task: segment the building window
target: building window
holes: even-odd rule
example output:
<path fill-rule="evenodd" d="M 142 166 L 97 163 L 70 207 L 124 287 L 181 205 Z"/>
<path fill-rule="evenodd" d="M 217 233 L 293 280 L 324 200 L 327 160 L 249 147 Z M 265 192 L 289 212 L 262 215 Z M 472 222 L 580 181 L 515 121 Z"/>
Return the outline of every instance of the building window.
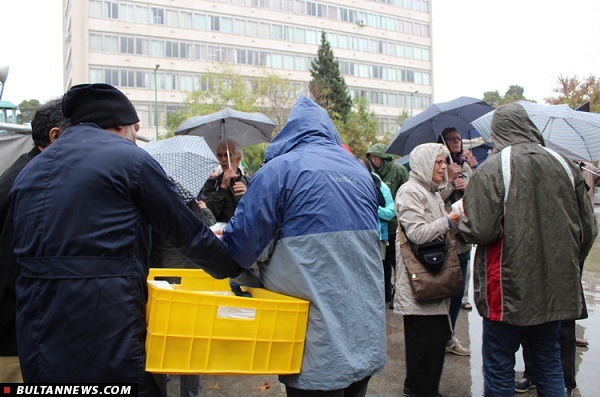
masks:
<path fill-rule="evenodd" d="M 178 58 L 179 56 L 179 46 L 177 42 L 167 41 L 166 42 L 166 56 L 169 57 L 174 58 Z"/>
<path fill-rule="evenodd" d="M 120 53 L 133 54 L 134 52 L 134 39 L 129 37 L 120 37 Z"/>
<path fill-rule="evenodd" d="M 101 18 L 103 17 L 102 12 L 102 1 L 98 0 L 90 0 L 89 3 L 89 9 L 88 7 L 89 16 L 93 18 Z"/>
<path fill-rule="evenodd" d="M 215 31 L 220 31 L 220 17 L 218 16 L 210 16 L 209 14 L 209 18 L 210 30 Z"/>
<path fill-rule="evenodd" d="M 118 70 L 105 69 L 104 72 L 104 82 L 111 85 L 118 86 L 119 84 L 119 75 Z"/>
<path fill-rule="evenodd" d="M 149 47 L 149 40 L 147 39 L 142 39 L 138 38 L 136 39 L 135 48 L 135 53 L 139 55 L 144 55 L 146 56 L 150 54 Z"/>
<path fill-rule="evenodd" d="M 195 13 L 193 16 L 193 27 L 194 29 L 203 30 L 207 30 L 207 24 L 206 15 L 204 14 L 199 14 Z"/>
<path fill-rule="evenodd" d="M 115 2 L 108 2 L 108 1 L 105 3 L 106 7 L 106 13 L 107 11 L 106 17 L 109 19 L 119 19 L 119 4 Z"/>
<path fill-rule="evenodd" d="M 164 24 L 164 10 L 165 9 L 161 8 L 152 7 L 151 9 L 152 19 L 152 23 L 155 24 Z"/>
<path fill-rule="evenodd" d="M 142 6 L 136 5 L 135 8 L 134 21 L 140 23 L 150 23 L 151 21 L 149 8 L 146 6 Z"/>
<path fill-rule="evenodd" d="M 134 21 L 134 6 L 129 4 L 120 4 L 120 15 L 121 15 L 120 19 L 126 21 Z"/>
<path fill-rule="evenodd" d="M 120 73 L 120 85 L 126 87 L 134 87 L 135 85 L 134 73 L 133 71 L 121 70 Z"/>

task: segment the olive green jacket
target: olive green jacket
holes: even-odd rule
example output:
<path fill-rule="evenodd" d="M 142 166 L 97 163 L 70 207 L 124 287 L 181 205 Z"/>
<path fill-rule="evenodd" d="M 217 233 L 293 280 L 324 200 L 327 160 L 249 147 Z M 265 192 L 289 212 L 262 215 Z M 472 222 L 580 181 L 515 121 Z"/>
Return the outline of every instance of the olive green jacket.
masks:
<path fill-rule="evenodd" d="M 494 154 L 483 163 L 472 176 L 463 199 L 466 216 L 459 223 L 459 229 L 467 241 L 478 245 L 473 273 L 476 306 L 481 315 L 491 320 L 526 326 L 561 320 L 575 319 L 580 315 L 582 305 L 581 266 L 589 251 L 597 233 L 596 220 L 591 202 L 587 194 L 583 177 L 576 165 L 560 156 L 556 157 L 542 146 L 545 142 L 521 105 L 512 103 L 498 108 L 492 122 L 492 139 L 497 151 L 511 146 L 508 162 L 502 162 L 502 154 Z M 505 204 L 505 175 L 511 175 Z"/>
<path fill-rule="evenodd" d="M 401 185 L 408 181 L 408 172 L 406 168 L 400 164 L 396 163 L 392 155 L 385 152 L 386 148 L 385 144 L 378 143 L 371 146 L 367 152 L 367 157 L 372 154 L 381 158 L 382 160 L 381 167 L 377 168 L 371 163 L 375 172 L 390 189 L 393 198 L 395 199 L 398 190 Z M 396 216 L 388 222 L 388 234 L 391 238 L 395 238 L 397 227 L 398 225 Z M 390 242 L 395 240 L 389 240 Z"/>

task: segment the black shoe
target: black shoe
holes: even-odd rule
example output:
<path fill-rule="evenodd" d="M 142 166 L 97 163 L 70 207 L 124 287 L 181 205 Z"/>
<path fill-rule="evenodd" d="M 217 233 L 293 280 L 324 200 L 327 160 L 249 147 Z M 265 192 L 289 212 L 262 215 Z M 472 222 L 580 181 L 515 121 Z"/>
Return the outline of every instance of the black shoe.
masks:
<path fill-rule="evenodd" d="M 519 393 L 523 393 L 527 392 L 530 388 L 535 388 L 535 384 L 527 378 L 523 377 L 523 378 L 516 380 L 515 381 L 515 392 Z"/>

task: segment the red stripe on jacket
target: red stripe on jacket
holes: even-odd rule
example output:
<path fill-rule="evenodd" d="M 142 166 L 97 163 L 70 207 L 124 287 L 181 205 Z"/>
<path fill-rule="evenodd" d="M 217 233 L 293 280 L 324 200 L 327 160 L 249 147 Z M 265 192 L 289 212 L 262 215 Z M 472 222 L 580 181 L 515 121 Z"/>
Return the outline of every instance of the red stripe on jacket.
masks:
<path fill-rule="evenodd" d="M 503 312 L 502 309 L 502 291 L 501 266 L 503 238 L 500 238 L 494 242 L 486 245 L 486 265 L 487 271 L 486 296 L 488 307 L 488 319 L 495 321 L 502 321 Z"/>

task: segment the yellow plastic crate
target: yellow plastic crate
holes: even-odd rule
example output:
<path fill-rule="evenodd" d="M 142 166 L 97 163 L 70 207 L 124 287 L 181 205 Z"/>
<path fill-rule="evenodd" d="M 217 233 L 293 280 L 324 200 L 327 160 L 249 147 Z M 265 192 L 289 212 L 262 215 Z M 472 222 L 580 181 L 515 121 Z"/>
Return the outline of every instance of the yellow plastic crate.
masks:
<path fill-rule="evenodd" d="M 230 291 L 228 280 L 216 280 L 202 270 L 174 269 L 150 269 L 149 281 L 170 278 L 181 283 L 173 285 L 174 289 L 163 289 L 148 283 L 149 295 L 147 309 L 146 370 L 155 373 L 184 374 L 291 374 L 300 372 L 308 317 L 309 302 L 263 289 L 248 288 L 253 298 L 220 295 L 219 292 Z"/>

